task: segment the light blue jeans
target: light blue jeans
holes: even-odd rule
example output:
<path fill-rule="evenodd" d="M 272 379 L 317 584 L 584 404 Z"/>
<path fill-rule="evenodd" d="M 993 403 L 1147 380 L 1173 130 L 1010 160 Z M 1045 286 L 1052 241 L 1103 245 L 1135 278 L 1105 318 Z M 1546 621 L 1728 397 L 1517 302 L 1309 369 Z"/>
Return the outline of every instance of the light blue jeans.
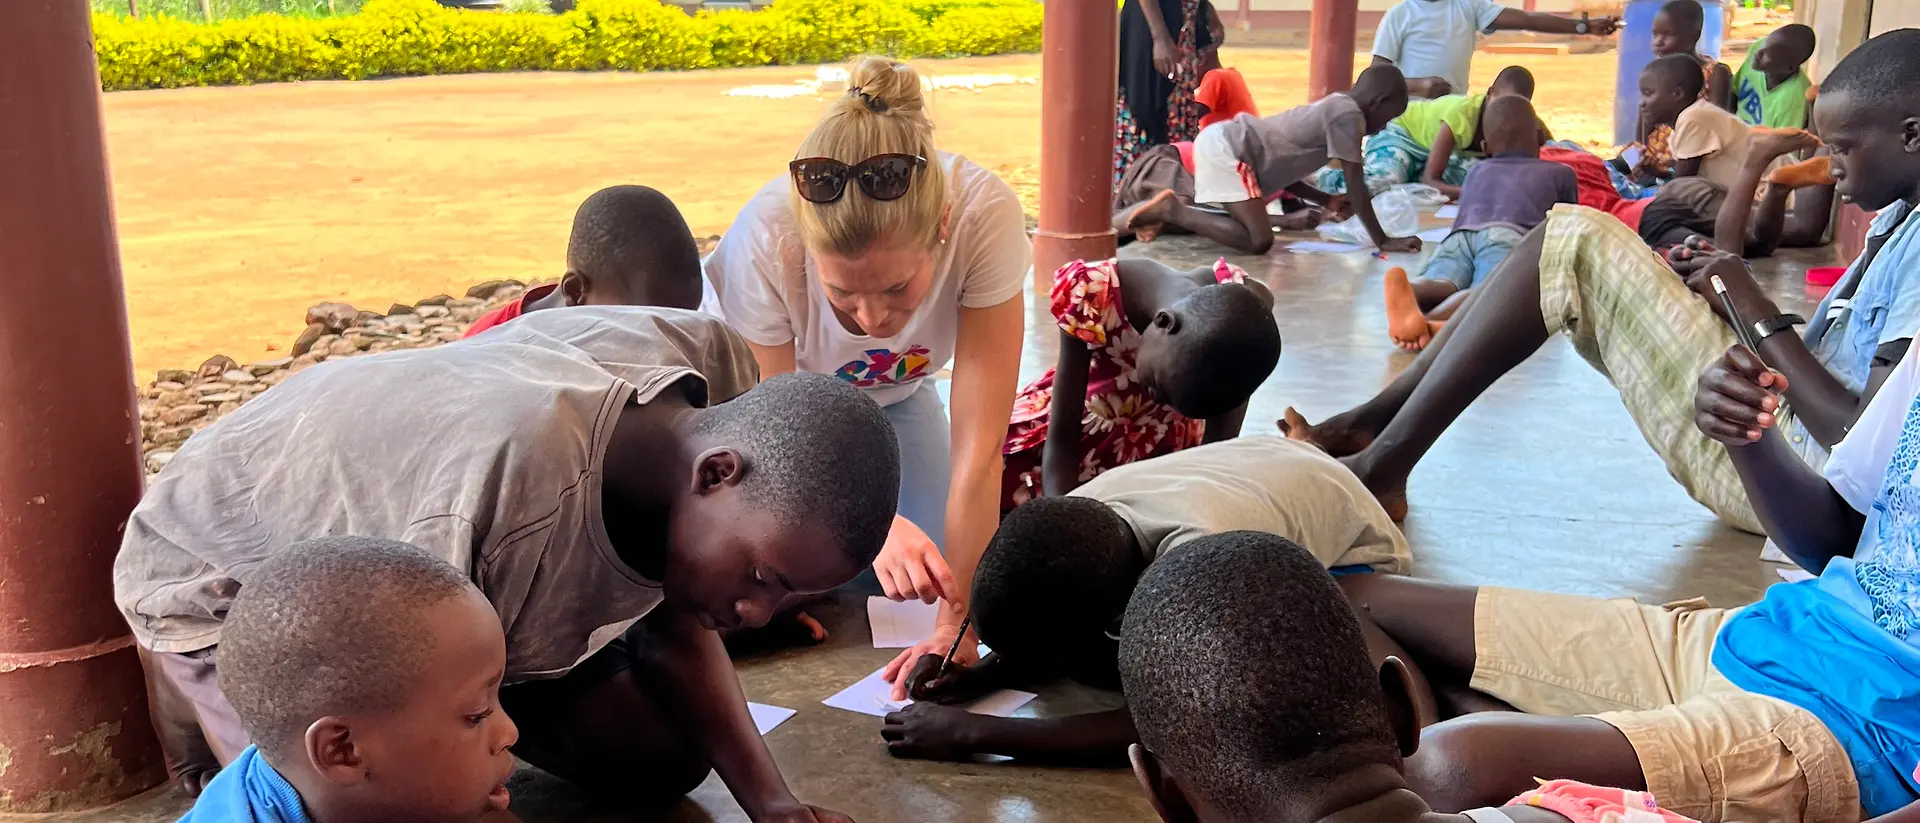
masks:
<path fill-rule="evenodd" d="M 951 431 L 946 406 L 932 378 L 923 379 L 918 390 L 908 398 L 883 408 L 895 432 L 899 450 L 901 475 L 898 513 L 924 531 L 936 546 L 944 550 L 946 511 L 951 479 Z"/>
<path fill-rule="evenodd" d="M 1505 226 L 1492 226 L 1478 230 L 1452 232 L 1435 250 L 1421 275 L 1424 279 L 1449 280 L 1462 290 L 1482 285 L 1524 237 L 1521 233 Z"/>

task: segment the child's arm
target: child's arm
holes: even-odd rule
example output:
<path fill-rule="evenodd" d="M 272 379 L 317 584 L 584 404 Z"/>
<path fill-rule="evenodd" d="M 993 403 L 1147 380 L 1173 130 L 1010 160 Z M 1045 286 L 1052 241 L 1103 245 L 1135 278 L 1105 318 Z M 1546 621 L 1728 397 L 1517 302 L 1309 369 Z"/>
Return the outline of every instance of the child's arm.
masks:
<path fill-rule="evenodd" d="M 1369 188 L 1362 179 L 1359 185 L 1348 185 L 1348 196 L 1354 212 L 1360 219 L 1375 244 L 1382 252 L 1418 252 L 1422 246 L 1419 237 L 1392 238 L 1387 236 L 1374 211 Z"/>
<path fill-rule="evenodd" d="M 1672 175 L 1674 179 L 1697 176 L 1704 160 L 1703 156 L 1682 159 L 1676 157 Z"/>
<path fill-rule="evenodd" d="M 1204 4 L 1206 17 L 1206 26 L 1210 36 L 1211 42 L 1208 48 L 1216 52 L 1224 45 L 1225 33 L 1225 28 L 1215 6 L 1210 2 Z"/>
<path fill-rule="evenodd" d="M 1920 823 L 1920 803 L 1915 803 L 1885 815 L 1871 819 L 1866 823 Z"/>
<path fill-rule="evenodd" d="M 1152 43 L 1152 57 L 1155 68 L 1162 76 L 1171 77 L 1177 56 L 1175 44 L 1161 11 L 1160 5 L 1154 0 L 1140 0 L 1137 6 L 1142 13 L 1148 26 Z"/>
<path fill-rule="evenodd" d="M 1864 525 L 1864 518 L 1820 474 L 1805 464 L 1776 432 L 1755 422 L 1762 413 L 1771 413 L 1774 394 L 1788 385 L 1778 373 L 1771 371 L 1753 353 L 1737 345 L 1702 374 L 1696 398 L 1696 423 L 1702 432 L 1726 445 L 1759 519 L 1787 555 L 1804 568 L 1819 574 L 1833 557 L 1851 556 Z M 1758 441 L 1749 439 L 1755 430 L 1762 432 Z"/>
<path fill-rule="evenodd" d="M 1496 17 L 1491 28 L 1497 30 L 1518 30 L 1562 34 L 1577 34 L 1579 19 L 1550 14 L 1526 11 L 1508 7 Z M 1617 22 L 1612 17 L 1592 17 L 1587 19 L 1588 25 L 1587 34 L 1604 36 L 1612 34 L 1617 27 Z"/>
<path fill-rule="evenodd" d="M 1068 493 L 1078 486 L 1081 460 L 1082 423 L 1085 409 L 1085 395 L 1091 356 L 1088 345 L 1077 337 L 1060 331 L 1052 396 L 1049 409 L 1048 431 L 1042 454 L 1042 487 L 1039 494 L 1046 496 L 1060 496 Z"/>
<path fill-rule="evenodd" d="M 1445 183 L 1444 175 L 1456 146 L 1456 138 L 1450 126 L 1443 122 L 1440 127 L 1430 151 L 1429 157 L 1423 171 L 1420 182 L 1434 188 L 1452 200 L 1459 200 L 1461 188 Z"/>
<path fill-rule="evenodd" d="M 1716 63 L 1706 78 L 1705 93 L 1707 99 L 1715 105 L 1729 111 L 1733 111 L 1732 71 L 1723 63 Z"/>
<path fill-rule="evenodd" d="M 947 760 L 966 760 L 977 754 L 996 754 L 1023 760 L 1090 765 L 1118 765 L 1124 763 L 1128 747 L 1139 740 L 1129 710 L 1124 708 L 1095 713 L 1046 718 L 1006 718 L 974 714 L 960 708 L 919 702 L 887 717 L 882 732 L 890 754 L 900 757 Z"/>
<path fill-rule="evenodd" d="M 717 773 L 754 823 L 822 823 L 845 818 L 801 804 L 789 790 L 749 715 L 733 666 L 717 633 L 702 629 L 690 614 L 663 605 L 661 639 L 662 669 L 681 674 L 657 684 L 678 715 L 687 718 L 694 744 L 702 747 Z"/>
<path fill-rule="evenodd" d="M 1343 195 L 1335 195 L 1320 190 L 1305 181 L 1301 181 L 1285 187 L 1285 191 L 1299 198 L 1320 206 L 1328 211 L 1330 219 L 1343 220 L 1351 216 L 1347 198 Z"/>

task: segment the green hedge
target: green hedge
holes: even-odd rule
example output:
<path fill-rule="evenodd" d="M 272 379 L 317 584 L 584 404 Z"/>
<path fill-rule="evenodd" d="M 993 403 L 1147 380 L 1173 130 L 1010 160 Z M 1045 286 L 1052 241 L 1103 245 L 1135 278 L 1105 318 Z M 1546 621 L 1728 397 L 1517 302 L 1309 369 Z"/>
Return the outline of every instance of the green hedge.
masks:
<path fill-rule="evenodd" d="M 456 11 L 429 0 L 370 0 L 358 15 L 325 19 L 299 19 L 269 15 L 205 24 L 162 18 L 131 19 L 96 13 L 94 31 L 103 87 L 115 90 L 411 75 L 534 70 L 672 70 L 832 62 L 865 52 L 909 57 L 961 56 L 1035 51 L 1039 49 L 1042 9 L 1035 0 L 780 0 L 764 11 L 703 12 L 692 17 L 657 0 L 582 0 L 574 11 L 559 15 Z"/>

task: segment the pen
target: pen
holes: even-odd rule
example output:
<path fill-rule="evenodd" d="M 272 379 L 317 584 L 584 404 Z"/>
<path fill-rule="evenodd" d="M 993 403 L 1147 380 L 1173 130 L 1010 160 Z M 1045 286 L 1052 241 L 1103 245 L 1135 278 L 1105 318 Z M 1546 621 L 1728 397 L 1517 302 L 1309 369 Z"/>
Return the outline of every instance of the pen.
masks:
<path fill-rule="evenodd" d="M 970 614 L 960 625 L 958 636 L 943 659 L 936 673 L 936 680 L 943 676 L 961 644 L 970 626 L 971 619 Z"/>
<path fill-rule="evenodd" d="M 1714 274 L 1710 279 L 1710 284 L 1741 344 L 1759 358 L 1758 341 L 1754 339 L 1752 331 L 1736 309 L 1725 284 L 1720 276 Z M 1779 405 L 1773 413 L 1776 420 L 1786 412 L 1786 398 L 1781 396 Z"/>

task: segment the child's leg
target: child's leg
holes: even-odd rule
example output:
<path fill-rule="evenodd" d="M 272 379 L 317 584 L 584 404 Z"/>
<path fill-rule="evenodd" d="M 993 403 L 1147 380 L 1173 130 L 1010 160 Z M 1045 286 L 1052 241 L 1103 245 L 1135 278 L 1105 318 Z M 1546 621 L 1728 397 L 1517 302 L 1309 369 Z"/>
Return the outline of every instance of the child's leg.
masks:
<path fill-rule="evenodd" d="M 516 684 L 501 689 L 501 706 L 522 731 L 513 752 L 522 759 L 558 777 L 577 784 L 594 797 L 612 802 L 657 804 L 674 802 L 698 786 L 712 769 L 687 720 L 673 712 L 655 684 L 685 673 L 670 671 L 662 662 L 649 622 L 645 618 L 629 629 L 627 633 L 561 678 Z"/>
<path fill-rule="evenodd" d="M 144 671 L 152 723 L 160 743 L 170 779 L 190 797 L 197 797 L 223 764 L 237 754 L 240 749 L 233 749 L 224 761 L 217 756 L 202 725 L 199 703 L 215 699 L 230 717 L 234 713 L 218 689 L 216 676 L 210 661 L 185 655 L 157 653 L 136 647 Z M 239 722 L 236 715 L 230 725 L 238 730 Z M 243 734 L 238 747 L 246 746 Z"/>

